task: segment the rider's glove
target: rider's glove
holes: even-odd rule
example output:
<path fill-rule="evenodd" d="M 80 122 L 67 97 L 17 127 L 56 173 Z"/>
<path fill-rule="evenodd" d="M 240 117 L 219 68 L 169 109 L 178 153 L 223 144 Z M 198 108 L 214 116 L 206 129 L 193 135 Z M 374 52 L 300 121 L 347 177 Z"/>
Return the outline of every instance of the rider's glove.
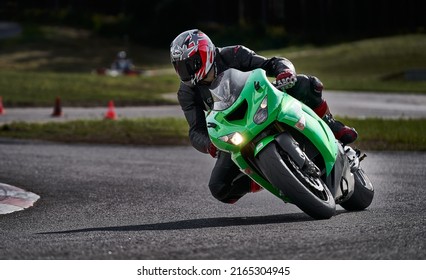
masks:
<path fill-rule="evenodd" d="M 210 143 L 210 144 L 207 150 L 210 155 L 214 158 L 217 158 L 218 155 L 218 151 L 217 147 L 212 144 L 214 143 Z"/>
<path fill-rule="evenodd" d="M 277 88 L 280 89 L 285 88 L 283 89 L 288 89 L 294 86 L 297 81 L 297 77 L 295 72 L 289 69 L 287 69 L 277 75 L 276 80 Z"/>

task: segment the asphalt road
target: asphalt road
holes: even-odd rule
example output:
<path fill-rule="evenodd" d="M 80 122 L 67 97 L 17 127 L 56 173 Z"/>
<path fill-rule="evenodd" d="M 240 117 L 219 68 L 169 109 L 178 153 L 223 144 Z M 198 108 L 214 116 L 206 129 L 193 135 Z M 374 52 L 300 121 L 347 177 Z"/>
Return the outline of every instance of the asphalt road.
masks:
<path fill-rule="evenodd" d="M 38 194 L 41 198 L 29 209 L 0 216 L 0 259 L 199 259 L 422 259 L 426 257 L 426 225 L 425 153 L 407 152 L 369 152 L 363 164 L 376 188 L 375 199 L 367 211 L 349 213 L 338 207 L 338 215 L 328 220 L 315 221 L 292 205 L 283 203 L 266 191 L 246 196 L 235 205 L 226 205 L 215 200 L 209 193 L 207 182 L 214 160 L 190 147 L 145 147 L 77 145 L 0 140 L 0 181 Z"/>
<path fill-rule="evenodd" d="M 416 94 L 390 94 L 353 92 L 325 91 L 324 96 L 330 106 L 332 113 L 337 116 L 344 116 L 360 118 L 372 117 L 391 118 L 426 118 L 426 95 Z M 0 124 L 16 121 L 47 122 L 45 121 L 66 121 L 80 119 L 103 119 L 107 111 L 107 101 L 104 107 L 87 108 L 65 107 L 62 108 L 62 117 L 51 117 L 54 106 L 54 100 L 52 100 L 52 108 L 4 108 L 6 113 L 0 116 Z M 132 107 L 114 107 L 118 118 L 162 117 L 184 117 L 179 105 L 173 105 L 169 106 L 154 106 Z M 165 95 L 169 98 L 176 100 L 176 95 L 172 93 Z"/>

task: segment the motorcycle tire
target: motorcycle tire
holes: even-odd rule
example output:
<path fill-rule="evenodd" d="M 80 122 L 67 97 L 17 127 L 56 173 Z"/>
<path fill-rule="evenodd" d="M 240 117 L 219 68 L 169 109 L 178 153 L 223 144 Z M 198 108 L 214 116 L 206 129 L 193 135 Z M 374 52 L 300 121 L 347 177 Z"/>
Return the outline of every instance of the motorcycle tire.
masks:
<path fill-rule="evenodd" d="M 281 150 L 278 144 L 271 142 L 259 154 L 257 160 L 257 164 L 268 181 L 282 192 L 294 204 L 308 215 L 315 219 L 328 219 L 335 215 L 336 207 L 335 201 L 330 191 L 321 179 L 312 177 L 299 168 L 289 156 Z"/>
<path fill-rule="evenodd" d="M 359 211 L 363 210 L 368 207 L 371 203 L 373 199 L 374 195 L 374 189 L 372 184 L 370 180 L 363 170 L 360 168 L 353 173 L 355 181 L 354 193 L 352 195 L 348 200 L 340 204 L 345 210 L 350 211 Z"/>

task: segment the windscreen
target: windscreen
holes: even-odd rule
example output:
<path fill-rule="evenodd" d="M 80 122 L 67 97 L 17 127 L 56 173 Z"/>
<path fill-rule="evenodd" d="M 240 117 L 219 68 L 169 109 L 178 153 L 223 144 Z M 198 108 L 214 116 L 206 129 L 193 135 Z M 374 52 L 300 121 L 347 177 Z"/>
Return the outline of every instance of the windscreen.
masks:
<path fill-rule="evenodd" d="M 244 72 L 234 69 L 229 69 L 218 75 L 209 88 L 211 92 L 214 101 L 213 110 L 217 111 L 221 111 L 225 110 L 231 106 L 237 99 L 241 93 L 249 76 L 251 72 Z"/>

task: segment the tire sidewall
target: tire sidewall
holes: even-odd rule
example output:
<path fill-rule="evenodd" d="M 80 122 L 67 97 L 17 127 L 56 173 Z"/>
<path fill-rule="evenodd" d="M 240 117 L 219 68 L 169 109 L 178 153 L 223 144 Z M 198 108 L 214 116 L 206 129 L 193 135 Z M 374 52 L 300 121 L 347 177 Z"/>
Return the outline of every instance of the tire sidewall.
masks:
<path fill-rule="evenodd" d="M 331 193 L 324 183 L 322 182 L 327 198 L 327 200 L 322 200 L 315 195 L 301 183 L 299 179 L 294 175 L 292 171 L 283 160 L 277 149 L 277 145 L 275 142 L 271 142 L 258 154 L 258 163 L 259 167 L 269 182 L 284 193 L 288 197 L 290 198 L 291 202 L 297 206 L 303 211 L 315 219 L 328 219 L 335 215 L 336 205 L 333 197 Z"/>

